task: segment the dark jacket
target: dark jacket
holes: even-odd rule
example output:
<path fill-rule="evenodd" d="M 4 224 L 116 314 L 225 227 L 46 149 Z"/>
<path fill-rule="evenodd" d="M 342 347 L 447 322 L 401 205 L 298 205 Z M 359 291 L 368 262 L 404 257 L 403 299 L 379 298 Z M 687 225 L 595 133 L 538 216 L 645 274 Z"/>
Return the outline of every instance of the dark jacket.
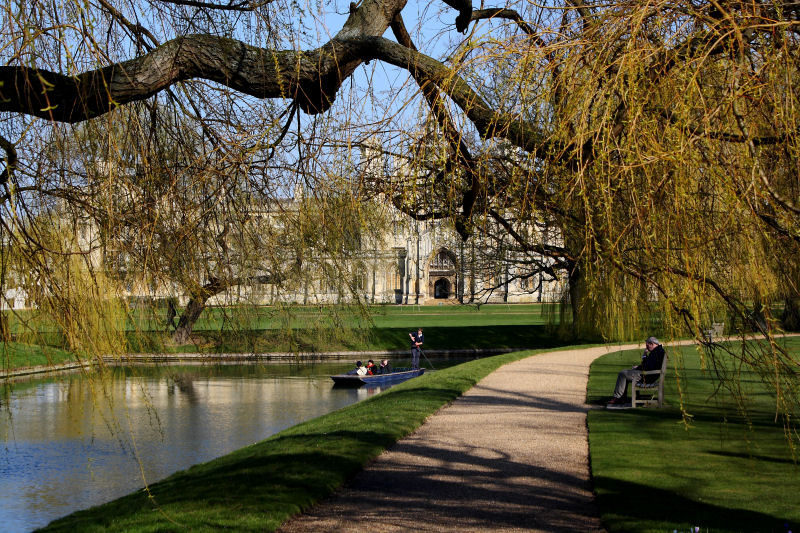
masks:
<path fill-rule="evenodd" d="M 642 364 L 634 368 L 645 371 L 660 370 L 665 356 L 665 351 L 662 345 L 658 345 L 651 351 L 642 357 Z M 649 375 L 643 376 L 646 383 L 653 383 L 659 379 L 659 375 Z"/>
<path fill-rule="evenodd" d="M 424 334 L 415 332 L 414 332 L 410 334 L 412 335 L 411 343 L 411 347 L 412 349 L 417 348 L 416 343 L 420 343 L 420 344 L 424 343 Z"/>

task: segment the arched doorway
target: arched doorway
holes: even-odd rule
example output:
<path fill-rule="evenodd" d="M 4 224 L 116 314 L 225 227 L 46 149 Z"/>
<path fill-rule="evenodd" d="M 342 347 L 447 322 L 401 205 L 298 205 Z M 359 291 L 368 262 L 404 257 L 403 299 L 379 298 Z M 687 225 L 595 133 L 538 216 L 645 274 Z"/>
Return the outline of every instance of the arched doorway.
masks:
<path fill-rule="evenodd" d="M 449 281 L 445 278 L 441 278 L 436 280 L 434 284 L 434 299 L 447 299 L 451 297 L 451 285 Z"/>
<path fill-rule="evenodd" d="M 444 248 L 440 248 L 436 253 L 432 254 L 428 264 L 428 297 L 438 301 L 455 299 L 458 280 L 457 262 L 455 254 Z"/>

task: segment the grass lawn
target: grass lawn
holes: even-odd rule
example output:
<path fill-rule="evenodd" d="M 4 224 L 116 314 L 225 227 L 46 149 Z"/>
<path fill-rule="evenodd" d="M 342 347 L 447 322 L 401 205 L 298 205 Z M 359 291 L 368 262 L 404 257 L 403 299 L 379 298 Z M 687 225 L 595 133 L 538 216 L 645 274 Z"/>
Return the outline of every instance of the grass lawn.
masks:
<path fill-rule="evenodd" d="M 0 345 L 0 369 L 9 369 L 49 365 L 75 361 L 74 355 L 67 351 L 47 346 L 33 345 L 15 342 L 5 342 Z"/>
<path fill-rule="evenodd" d="M 231 454 L 175 474 L 151 486 L 149 494 L 140 491 L 106 504 L 65 517 L 50 524 L 44 531 L 212 531 L 223 529 L 242 531 L 272 531 L 288 518 L 326 497 L 386 448 L 421 425 L 428 416 L 469 389 L 483 377 L 503 364 L 528 356 L 532 352 L 519 352 L 477 360 L 435 372 L 401 384 L 366 400 L 291 428 Z"/>
<path fill-rule="evenodd" d="M 128 335 L 131 352 L 145 353 L 160 352 L 219 352 L 242 353 L 252 352 L 405 350 L 409 343 L 408 333 L 418 327 L 424 327 L 427 349 L 512 348 L 516 349 L 550 347 L 562 344 L 555 339 L 548 324 L 553 305 L 496 305 L 470 306 L 370 306 L 371 322 L 353 314 L 334 314 L 330 308 L 293 308 L 283 315 L 271 307 L 238 309 L 210 309 L 196 325 L 193 343 L 180 346 L 171 345 L 168 334 L 146 331 Z M 153 323 L 147 322 L 147 327 L 153 327 Z"/>
<path fill-rule="evenodd" d="M 340 336 L 332 334 L 330 330 L 295 330 L 287 332 L 273 330 L 230 333 L 202 332 L 195 336 L 195 343 L 175 347 L 162 342 L 164 339 L 148 337 L 144 343 L 140 337 L 130 339 L 131 352 L 151 353 L 156 351 L 226 353 L 313 351 L 322 352 L 379 350 L 406 350 L 409 345 L 409 334 L 414 328 L 374 328 L 351 335 Z M 555 337 L 547 326 L 535 325 L 505 325 L 477 326 L 465 327 L 452 326 L 442 327 L 425 327 L 425 346 L 427 350 L 448 349 L 496 348 L 520 349 L 557 346 L 564 344 Z"/>
<path fill-rule="evenodd" d="M 738 532 L 747 531 L 775 532 L 800 531 L 800 465 L 793 461 L 781 424 L 775 422 L 774 402 L 759 384 L 756 376 L 742 375 L 749 398 L 750 425 L 738 415 L 731 401 L 714 396 L 714 386 L 708 374 L 701 370 L 700 359 L 694 347 L 668 349 L 670 360 L 665 392 L 667 405 L 662 409 L 590 410 L 588 418 L 591 465 L 597 500 L 605 526 L 612 532 L 686 531 L 698 526 L 701 532 L 710 531 Z M 592 364 L 588 390 L 588 402 L 600 404 L 612 394 L 617 372 L 638 362 L 641 350 L 608 354 Z M 681 378 L 685 408 L 692 416 L 689 428 L 684 426 L 679 407 L 674 365 L 678 360 L 684 368 Z M 800 348 L 800 341 L 793 339 L 788 343 L 795 349 Z"/>
<path fill-rule="evenodd" d="M 546 303 L 542 304 L 486 304 L 479 307 L 472 305 L 370 305 L 363 308 L 356 306 L 315 306 L 311 305 L 210 307 L 205 309 L 193 328 L 198 331 L 242 330 L 301 329 L 320 324 L 330 327 L 362 328 L 367 327 L 395 327 L 412 328 L 428 326 L 508 325 L 548 324 L 550 314 L 558 316 L 559 304 Z M 136 310 L 128 327 L 141 330 L 162 330 L 165 323 L 165 309 Z"/>

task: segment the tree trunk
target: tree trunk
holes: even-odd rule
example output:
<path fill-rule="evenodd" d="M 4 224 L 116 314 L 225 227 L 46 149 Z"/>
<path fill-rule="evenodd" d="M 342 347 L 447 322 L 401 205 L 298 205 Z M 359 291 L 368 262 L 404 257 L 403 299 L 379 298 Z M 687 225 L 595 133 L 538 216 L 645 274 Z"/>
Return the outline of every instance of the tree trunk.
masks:
<path fill-rule="evenodd" d="M 190 299 L 179 319 L 177 327 L 173 335 L 174 343 L 181 344 L 188 342 L 194 326 L 206 306 L 208 299 L 232 287 L 245 282 L 275 283 L 285 278 L 285 274 L 272 275 L 272 274 L 241 278 L 237 277 L 221 279 L 212 277 L 207 284 L 197 289 L 195 293 L 191 295 Z M 299 262 L 289 268 L 299 268 Z"/>
<path fill-rule="evenodd" d="M 580 314 L 580 310 L 584 302 L 585 289 L 582 272 L 579 266 L 576 265 L 568 271 L 568 287 L 572 318 L 572 332 L 577 335 L 579 334 L 579 326 L 581 322 Z"/>
<path fill-rule="evenodd" d="M 209 298 L 240 282 L 238 279 L 232 280 L 222 280 L 218 278 L 211 278 L 208 283 L 192 292 L 189 301 L 180 318 L 176 329 L 173 335 L 174 342 L 178 344 L 185 344 L 189 339 L 195 324 L 204 309 Z"/>
<path fill-rule="evenodd" d="M 575 339 L 596 339 L 599 335 L 596 312 L 592 307 L 592 299 L 587 297 L 587 286 L 585 276 L 579 263 L 568 270 L 569 296 L 571 306 L 572 322 L 570 333 Z"/>
<path fill-rule="evenodd" d="M 753 310 L 748 314 L 754 331 L 764 333 L 768 331 L 768 325 L 764 310 L 763 300 L 759 290 L 757 288 L 754 295 Z"/>
<path fill-rule="evenodd" d="M 165 332 L 176 329 L 175 320 L 177 314 L 177 310 L 176 305 L 177 299 L 171 297 L 167 299 L 167 312 L 165 320 Z"/>
<path fill-rule="evenodd" d="M 784 310 L 781 319 L 783 328 L 788 331 L 796 331 L 800 330 L 800 298 L 785 298 L 784 302 L 785 302 Z"/>
<path fill-rule="evenodd" d="M 184 344 L 188 342 L 194 326 L 202 312 L 205 308 L 208 297 L 200 296 L 192 296 L 189 301 L 184 311 L 181 315 L 176 329 L 173 335 L 173 341 L 177 344 Z"/>

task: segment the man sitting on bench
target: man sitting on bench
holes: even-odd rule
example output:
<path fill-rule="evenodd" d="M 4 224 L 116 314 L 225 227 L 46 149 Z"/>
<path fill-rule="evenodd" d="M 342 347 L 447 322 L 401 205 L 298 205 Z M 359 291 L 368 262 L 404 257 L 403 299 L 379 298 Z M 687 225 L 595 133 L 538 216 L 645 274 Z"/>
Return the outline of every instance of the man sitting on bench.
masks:
<path fill-rule="evenodd" d="M 645 341 L 646 347 L 645 351 L 642 356 L 642 363 L 631 368 L 619 372 L 614 392 L 614 396 L 608 404 L 610 406 L 620 405 L 627 403 L 626 396 L 627 386 L 629 381 L 634 382 L 638 381 L 643 377 L 641 373 L 643 371 L 660 370 L 665 354 L 664 348 L 656 337 L 651 336 Z M 644 376 L 646 383 L 659 378 L 661 376 L 655 375 L 650 376 Z"/>

